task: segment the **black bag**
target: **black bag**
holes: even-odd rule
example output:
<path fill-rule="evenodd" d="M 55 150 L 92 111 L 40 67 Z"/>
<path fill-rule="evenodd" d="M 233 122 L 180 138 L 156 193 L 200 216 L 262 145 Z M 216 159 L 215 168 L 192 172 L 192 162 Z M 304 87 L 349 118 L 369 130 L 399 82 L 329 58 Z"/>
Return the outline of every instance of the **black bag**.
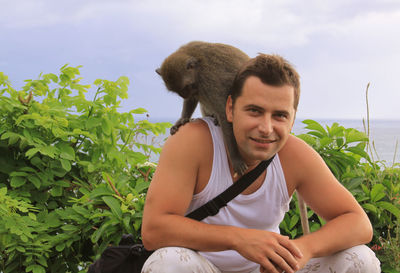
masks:
<path fill-rule="evenodd" d="M 154 252 L 146 250 L 140 242 L 135 244 L 132 234 L 124 234 L 119 245 L 120 246 L 110 246 L 102 253 L 100 258 L 93 263 L 89 268 L 88 273 L 140 273 L 143 266 L 148 257 Z M 266 169 L 274 157 L 266 161 L 263 161 L 254 169 L 240 178 L 240 179 L 227 189 L 216 197 L 187 215 L 185 216 L 199 221 L 207 217 L 216 215 L 221 208 L 243 191 Z"/>
<path fill-rule="evenodd" d="M 154 251 L 149 251 L 144 248 L 143 244 L 140 243 L 134 244 L 134 240 L 133 235 L 129 234 L 124 234 L 119 245 L 120 246 L 110 246 L 102 253 L 100 258 L 93 263 L 89 268 L 88 273 L 140 273 L 144 263 L 147 259 Z"/>

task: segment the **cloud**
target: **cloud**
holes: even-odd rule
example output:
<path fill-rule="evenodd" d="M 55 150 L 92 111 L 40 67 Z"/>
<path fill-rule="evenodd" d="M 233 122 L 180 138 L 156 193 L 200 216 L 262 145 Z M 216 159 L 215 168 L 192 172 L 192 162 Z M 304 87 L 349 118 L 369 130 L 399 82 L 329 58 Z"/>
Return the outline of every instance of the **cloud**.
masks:
<path fill-rule="evenodd" d="M 37 71 L 49 71 L 48 65 L 58 67 L 67 62 L 81 64 L 97 77 L 109 78 L 118 75 L 126 75 L 132 78 L 133 102 L 139 106 L 149 103 L 148 109 L 161 117 L 166 114 L 162 106 L 152 107 L 157 103 L 148 97 L 154 90 L 167 99 L 174 96 L 166 93 L 161 81 L 153 76 L 154 70 L 168 54 L 190 40 L 201 40 L 227 43 L 237 46 L 253 57 L 257 52 L 278 53 L 289 59 L 301 73 L 304 92 L 301 105 L 304 116 L 318 115 L 326 117 L 335 115 L 352 116 L 364 111 L 363 96 L 366 83 L 370 81 L 376 93 L 385 95 L 381 97 L 375 96 L 373 100 L 384 116 L 391 109 L 398 109 L 390 103 L 399 100 L 400 92 L 396 91 L 396 64 L 400 62 L 398 50 L 400 45 L 397 28 L 400 24 L 400 2 L 396 0 L 342 0 L 332 1 L 310 0 L 306 2 L 290 0 L 271 1 L 257 0 L 172 0 L 168 1 L 154 0 L 61 0 L 57 1 L 43 0 L 22 0 L 16 1 L 0 0 L 0 30 L 6 43 L 0 44 L 1 52 L 6 52 L 0 61 L 0 65 L 10 70 L 14 69 L 16 75 L 21 75 L 24 69 L 33 73 Z M 342 105 L 344 110 L 337 112 L 337 105 Z M 386 105 L 383 98 L 390 98 Z M 355 101 L 361 102 L 356 107 Z"/>
<path fill-rule="evenodd" d="M 77 25 L 88 22 L 95 24 L 111 23 L 110 17 L 124 22 L 137 31 L 147 32 L 151 35 L 159 35 L 167 40 L 179 37 L 183 40 L 189 40 L 193 37 L 212 39 L 216 41 L 239 41 L 244 44 L 254 43 L 258 44 L 271 45 L 276 48 L 287 48 L 295 46 L 303 46 L 310 43 L 313 35 L 320 33 L 330 33 L 334 35 L 342 35 L 358 33 L 368 33 L 372 30 L 382 30 L 383 26 L 394 26 L 399 20 L 399 5 L 395 6 L 395 1 L 382 1 L 378 6 L 372 1 L 353 0 L 323 1 L 312 0 L 306 5 L 302 2 L 288 0 L 274 1 L 252 0 L 248 1 L 238 0 L 199 1 L 193 0 L 173 0 L 167 1 L 153 0 L 141 1 L 137 0 L 101 1 L 86 1 L 72 0 L 68 1 L 30 0 L 4 1 L 0 14 L 0 25 L 9 28 L 30 28 L 51 26 L 61 24 Z"/>

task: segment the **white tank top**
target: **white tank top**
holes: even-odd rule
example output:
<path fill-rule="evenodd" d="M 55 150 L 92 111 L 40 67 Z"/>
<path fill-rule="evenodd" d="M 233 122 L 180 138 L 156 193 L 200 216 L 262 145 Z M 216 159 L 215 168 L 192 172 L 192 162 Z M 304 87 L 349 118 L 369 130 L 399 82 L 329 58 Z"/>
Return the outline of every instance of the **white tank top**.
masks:
<path fill-rule="evenodd" d="M 239 227 L 271 231 L 279 234 L 279 225 L 289 208 L 290 196 L 289 198 L 285 179 L 278 155 L 277 154 L 267 169 L 266 177 L 259 189 L 253 193 L 246 195 L 240 194 L 219 211 L 217 215 L 205 218 L 202 222 L 211 224 L 235 226 Z M 194 195 L 187 212 L 188 213 L 204 204 L 218 195 L 233 184 L 228 163 L 227 155 L 224 144 L 221 128 L 214 125 L 213 119 L 207 117 L 202 119 L 207 123 L 210 130 L 213 142 L 213 163 L 210 178 L 205 188 L 199 193 Z M 256 269 L 259 265 L 248 260 L 243 257 L 237 252 L 233 250 L 216 252 L 199 252 L 222 271 L 237 272 L 249 272 Z"/>

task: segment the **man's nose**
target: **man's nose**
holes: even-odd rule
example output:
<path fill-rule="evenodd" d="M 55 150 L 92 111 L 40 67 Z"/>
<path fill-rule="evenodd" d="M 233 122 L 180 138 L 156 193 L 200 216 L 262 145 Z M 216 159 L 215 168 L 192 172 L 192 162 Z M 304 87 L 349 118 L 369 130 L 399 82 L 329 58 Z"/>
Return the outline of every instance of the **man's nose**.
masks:
<path fill-rule="evenodd" d="M 273 130 L 272 120 L 270 116 L 266 115 L 260 120 L 259 129 L 260 133 L 267 136 L 271 134 Z"/>

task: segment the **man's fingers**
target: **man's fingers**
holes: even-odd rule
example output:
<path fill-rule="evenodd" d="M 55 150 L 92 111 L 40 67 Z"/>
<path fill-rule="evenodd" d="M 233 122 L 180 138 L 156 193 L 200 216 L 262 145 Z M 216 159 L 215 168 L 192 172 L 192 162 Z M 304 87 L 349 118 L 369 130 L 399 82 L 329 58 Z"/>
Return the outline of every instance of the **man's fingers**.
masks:
<path fill-rule="evenodd" d="M 296 245 L 290 240 L 289 241 L 288 237 L 284 236 L 279 241 L 280 244 L 284 247 L 289 250 L 292 255 L 295 256 L 300 259 L 304 256 L 303 255 Z"/>
<path fill-rule="evenodd" d="M 260 267 L 266 269 L 261 272 L 275 273 L 281 273 L 283 270 L 287 273 L 293 273 L 299 269 L 297 261 L 291 254 L 289 251 L 282 247 L 278 247 L 281 249 L 272 250 L 272 248 L 261 261 L 259 261 Z"/>
<path fill-rule="evenodd" d="M 275 264 L 281 268 L 283 270 L 289 273 L 289 272 L 293 272 L 299 269 L 298 261 L 292 253 L 286 247 L 280 246 L 275 251 L 277 255 L 277 258 L 273 260 Z"/>
<path fill-rule="evenodd" d="M 283 249 L 276 251 L 275 255 L 271 255 L 270 259 L 272 262 L 277 271 L 278 272 L 282 272 L 282 270 L 286 272 L 287 273 L 292 273 L 299 269 L 299 267 L 297 261 L 286 249 L 282 248 Z"/>
<path fill-rule="evenodd" d="M 282 272 L 277 270 L 279 269 L 267 258 L 265 258 L 261 264 L 260 267 L 260 272 L 263 273 L 280 273 Z"/>

